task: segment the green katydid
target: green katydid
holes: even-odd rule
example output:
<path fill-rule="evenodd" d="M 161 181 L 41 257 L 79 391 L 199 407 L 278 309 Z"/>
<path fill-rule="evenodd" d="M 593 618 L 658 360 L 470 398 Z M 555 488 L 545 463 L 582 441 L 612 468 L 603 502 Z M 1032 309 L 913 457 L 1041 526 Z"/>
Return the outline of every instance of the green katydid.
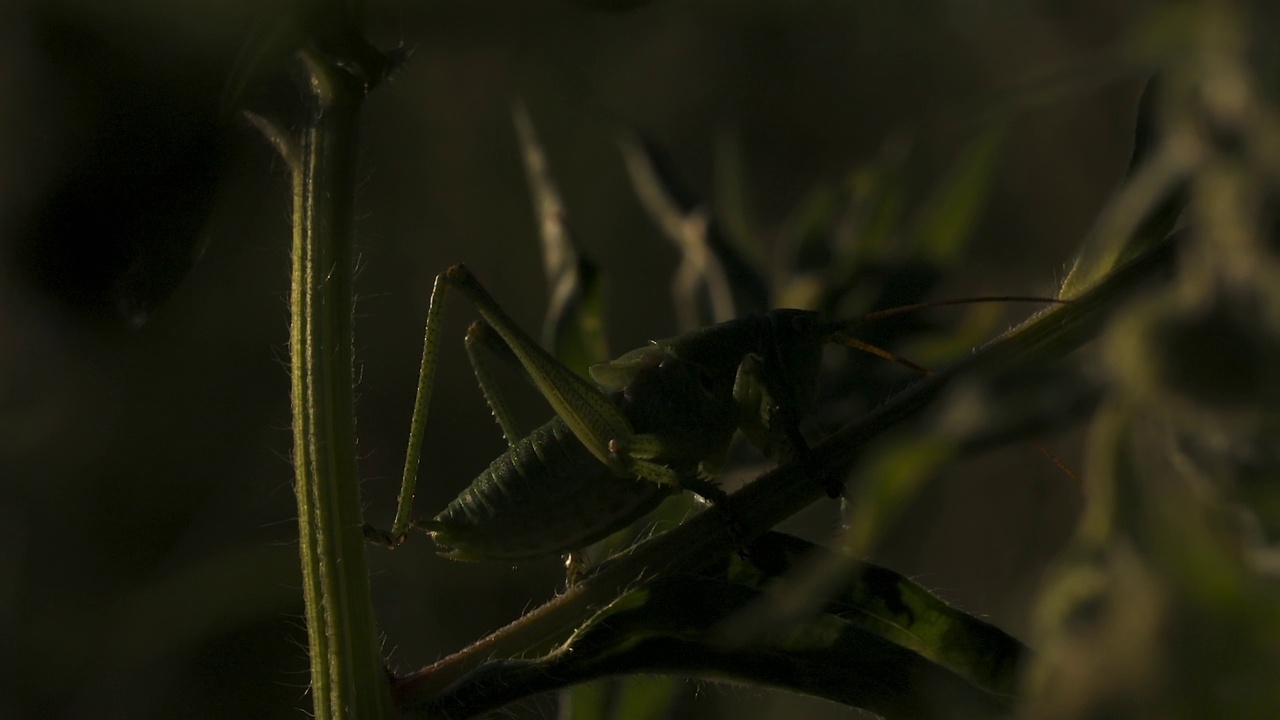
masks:
<path fill-rule="evenodd" d="M 414 525 L 428 532 L 446 555 L 457 559 L 527 559 L 574 551 L 632 524 L 673 492 L 687 488 L 713 501 L 724 495 L 714 485 L 734 435 L 739 431 L 764 452 L 784 457 L 808 452 L 796 425 L 812 406 L 823 347 L 839 342 L 923 370 L 887 351 L 862 343 L 848 334 L 855 324 L 921 308 L 968 303 L 1017 301 L 1061 302 L 1047 298 L 1015 296 L 983 297 L 918 304 L 881 311 L 849 321 L 824 321 L 817 312 L 783 309 L 724 322 L 651 344 L 590 368 L 591 382 L 561 364 L 515 324 L 464 265 L 457 265 L 436 277 L 427 317 L 422 362 L 397 513 L 390 532 L 367 528 L 370 539 L 395 546 Z M 451 288 L 459 291 L 473 303 L 483 319 L 469 329 L 465 343 L 478 379 L 509 443 L 509 448 L 433 520 L 414 522 L 411 515 L 419 457 L 434 378 L 445 299 Z M 479 348 L 513 355 L 556 413 L 556 417 L 521 439 L 488 374 Z M 840 485 L 815 477 L 836 497 Z"/>

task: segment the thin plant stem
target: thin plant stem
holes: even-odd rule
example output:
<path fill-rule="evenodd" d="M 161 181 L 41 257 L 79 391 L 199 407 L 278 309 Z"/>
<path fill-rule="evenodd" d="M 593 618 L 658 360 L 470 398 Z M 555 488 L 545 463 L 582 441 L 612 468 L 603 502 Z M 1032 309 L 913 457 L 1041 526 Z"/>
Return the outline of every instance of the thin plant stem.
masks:
<path fill-rule="evenodd" d="M 387 678 L 383 672 L 365 557 L 355 446 L 352 339 L 353 232 L 357 119 L 365 88 L 360 80 L 334 62 L 313 52 L 302 52 L 312 112 L 293 162 L 293 222 L 290 344 L 295 467 L 302 565 L 311 668 L 311 693 L 315 718 L 385 718 L 394 716 Z"/>

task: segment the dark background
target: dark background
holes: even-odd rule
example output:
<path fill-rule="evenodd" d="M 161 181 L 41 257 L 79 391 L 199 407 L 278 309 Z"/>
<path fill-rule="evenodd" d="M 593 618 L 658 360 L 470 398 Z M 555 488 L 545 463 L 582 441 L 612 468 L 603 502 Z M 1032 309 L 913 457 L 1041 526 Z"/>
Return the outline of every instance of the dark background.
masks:
<path fill-rule="evenodd" d="M 282 165 L 259 135 L 233 114 L 219 115 L 225 84 L 249 35 L 270 33 L 283 7 L 244 2 L 11 2 L 0 6 L 0 607 L 0 717 L 300 717 L 307 681 L 291 484 L 287 360 L 287 179 Z M 378 45 L 412 51 L 406 67 L 368 100 L 361 163 L 357 332 L 359 446 L 370 517 L 388 524 L 398 481 L 431 279 L 447 265 L 465 260 L 523 326 L 539 328 L 546 296 L 536 231 L 510 117 L 512 98 L 523 97 L 542 136 L 579 240 L 607 274 L 611 347 L 618 352 L 675 332 L 668 285 L 677 257 L 634 200 L 615 143 L 621 127 L 639 127 L 666 148 L 689 184 L 714 197 L 717 147 L 737 143 L 754 216 L 763 229 L 778 224 L 816 182 L 837 182 L 896 134 L 915 138 L 910 173 L 926 189 L 972 135 L 984 111 L 1043 86 L 1043 73 L 1097 58 L 1138 31 L 1146 4 L 1105 2 L 657 1 L 630 13 L 602 12 L 563 2 L 400 2 L 373 3 L 368 26 Z M 1127 163 L 1139 77 L 1108 79 L 1108 64 L 1093 63 L 1067 92 L 1026 104 L 1012 119 L 993 194 L 971 251 L 940 292 L 1049 292 Z M 1024 638 L 1038 577 L 1070 532 L 1080 501 L 1073 483 L 1030 447 L 1016 447 L 971 461 L 928 491 L 874 558 Z M 551 595 L 561 578 L 558 563 L 460 565 L 437 557 L 421 535 L 394 554 L 370 548 L 376 604 L 394 666 L 407 670 L 437 659 Z M 460 336 L 471 317 L 459 302 L 451 316 L 427 441 L 419 509 L 427 515 L 443 505 L 504 446 L 466 367 Z M 782 717 L 795 703 L 843 717 L 852 711 L 756 689 L 688 684 L 697 711 Z M 819 507 L 798 530 L 819 541 L 832 526 L 834 510 Z M 1079 439 L 1068 432 L 1047 443 L 1077 465 Z M 289 84 L 264 91 L 284 108 L 298 98 Z M 553 713 L 547 700 L 526 712 Z"/>

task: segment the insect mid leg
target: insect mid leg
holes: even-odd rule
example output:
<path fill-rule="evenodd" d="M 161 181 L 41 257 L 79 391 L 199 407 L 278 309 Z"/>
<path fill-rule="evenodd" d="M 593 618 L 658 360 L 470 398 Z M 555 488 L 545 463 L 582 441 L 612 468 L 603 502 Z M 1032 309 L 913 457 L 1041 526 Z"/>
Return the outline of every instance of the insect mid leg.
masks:
<path fill-rule="evenodd" d="M 585 553 L 579 550 L 571 550 L 565 554 L 566 588 L 571 588 L 578 584 L 586 575 L 589 568 L 589 564 L 588 559 Z"/>

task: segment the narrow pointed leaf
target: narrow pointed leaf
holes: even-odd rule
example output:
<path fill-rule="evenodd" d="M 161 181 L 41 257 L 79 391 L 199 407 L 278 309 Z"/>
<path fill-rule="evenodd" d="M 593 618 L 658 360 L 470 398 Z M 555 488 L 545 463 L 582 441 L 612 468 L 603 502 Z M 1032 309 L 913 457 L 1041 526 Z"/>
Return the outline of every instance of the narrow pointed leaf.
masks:
<path fill-rule="evenodd" d="M 1188 178 L 1201 161 L 1186 143 L 1159 137 L 1156 116 L 1161 85 L 1154 78 L 1146 87 L 1140 100 L 1135 130 L 1135 142 L 1125 182 L 1116 192 L 1091 231 L 1082 242 L 1072 269 L 1064 280 L 1060 292 L 1061 297 L 1075 297 L 1119 264 L 1144 252 L 1169 236 L 1173 231 L 1188 199 Z"/>
<path fill-rule="evenodd" d="M 934 719 L 1003 717 L 1008 713 L 1009 699 L 978 688 L 951 671 L 845 618 L 827 613 L 767 645 L 730 649 L 714 641 L 707 630 L 761 593 L 756 588 L 700 576 L 667 576 L 623 596 L 592 618 L 559 649 L 537 660 L 509 660 L 486 664 L 445 691 L 424 713 L 448 718 L 473 716 L 537 693 L 596 678 L 627 673 L 661 673 L 762 684 L 816 696 L 872 711 L 886 718 Z"/>
<path fill-rule="evenodd" d="M 914 234 L 918 252 L 925 258 L 939 266 L 948 266 L 958 258 L 980 221 L 993 181 L 1002 144 L 1003 128 L 996 128 L 981 135 L 966 147 L 924 206 L 924 212 Z"/>
<path fill-rule="evenodd" d="M 726 321 L 745 313 L 764 311 L 770 307 L 768 289 L 759 272 L 731 246 L 720 230 L 720 224 L 713 212 L 680 182 L 669 161 L 655 144 L 641 136 L 622 140 L 620 147 L 638 199 L 662 232 L 680 251 L 682 258 L 674 289 L 677 311 L 683 330 L 689 330 L 704 324 L 700 307 L 703 293 L 710 308 L 712 321 Z"/>
<path fill-rule="evenodd" d="M 999 628 L 953 607 L 918 584 L 892 570 L 856 560 L 851 580 L 837 590 L 821 609 L 826 612 L 884 637 L 946 667 L 986 690 L 1003 695 L 1011 695 L 1016 691 L 1019 665 L 1030 655 L 1026 646 Z M 728 575 L 735 581 L 761 588 L 786 578 L 795 568 L 831 557 L 830 551 L 801 539 L 778 532 L 768 532 L 751 544 L 749 561 L 739 562 Z"/>
<path fill-rule="evenodd" d="M 551 174 L 546 155 L 527 112 L 522 104 L 517 103 L 512 112 L 520 143 L 541 237 L 545 272 L 551 294 L 543 330 L 543 344 L 563 363 L 582 376 L 586 376 L 588 366 L 606 359 L 609 355 L 605 334 L 600 276 L 594 263 L 584 257 L 576 245 L 566 223 L 567 215 L 559 190 Z"/>

